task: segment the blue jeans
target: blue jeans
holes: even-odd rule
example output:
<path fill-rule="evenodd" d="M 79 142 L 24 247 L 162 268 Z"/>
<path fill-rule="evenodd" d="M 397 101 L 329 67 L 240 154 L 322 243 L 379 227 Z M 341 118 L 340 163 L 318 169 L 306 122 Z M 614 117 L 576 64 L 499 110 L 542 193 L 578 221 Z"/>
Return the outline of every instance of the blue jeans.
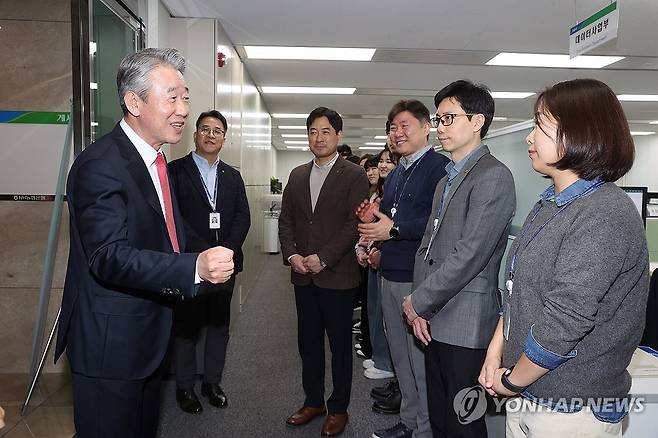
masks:
<path fill-rule="evenodd" d="M 369 267 L 368 274 L 368 284 L 367 297 L 370 338 L 372 349 L 372 359 L 376 368 L 382 370 L 389 371 L 393 371 L 390 353 L 386 336 L 384 331 L 383 316 L 381 302 L 381 294 L 379 286 L 381 281 L 381 275 L 376 271 Z"/>

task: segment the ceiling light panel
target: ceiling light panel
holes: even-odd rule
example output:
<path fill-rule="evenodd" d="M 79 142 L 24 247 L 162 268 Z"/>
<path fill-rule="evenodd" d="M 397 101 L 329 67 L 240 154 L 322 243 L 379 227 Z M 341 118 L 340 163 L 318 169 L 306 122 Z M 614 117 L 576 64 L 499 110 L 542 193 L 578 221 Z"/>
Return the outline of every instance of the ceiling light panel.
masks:
<path fill-rule="evenodd" d="M 306 138 L 308 137 L 307 134 L 281 134 L 281 137 L 286 138 Z"/>
<path fill-rule="evenodd" d="M 655 132 L 651 131 L 630 131 L 631 135 L 634 136 L 646 136 L 655 134 Z"/>
<path fill-rule="evenodd" d="M 278 125 L 278 129 L 291 130 L 307 130 L 306 126 L 296 125 Z"/>
<path fill-rule="evenodd" d="M 308 145 L 308 141 L 303 141 L 289 140 L 285 140 L 284 143 L 287 144 L 303 144 Z"/>
<path fill-rule="evenodd" d="M 646 102 L 658 102 L 658 95 L 628 94 L 623 94 L 621 95 L 617 95 L 617 98 L 621 101 L 625 101 Z"/>
<path fill-rule="evenodd" d="M 486 63 L 486 65 L 503 66 L 534 67 L 567 68 L 586 68 L 595 69 L 602 68 L 624 59 L 624 57 L 614 56 L 578 56 L 570 59 L 569 55 L 555 54 L 514 53 L 508 53 L 504 52 L 497 55 Z"/>
<path fill-rule="evenodd" d="M 266 59 L 289 60 L 319 60 L 328 61 L 332 60 L 343 61 L 370 61 L 375 53 L 376 49 L 366 48 L 343 48 L 321 47 L 293 47 L 271 46 L 244 46 L 245 51 L 249 59 Z"/>
<path fill-rule="evenodd" d="M 492 97 L 495 99 L 522 99 L 526 98 L 535 94 L 534 92 L 491 92 Z"/>
<path fill-rule="evenodd" d="M 307 119 L 309 114 L 302 114 L 282 113 L 273 113 L 272 116 L 274 118 L 278 118 L 299 119 Z"/>
<path fill-rule="evenodd" d="M 262 86 L 261 89 L 262 93 L 267 94 L 316 94 L 339 95 L 349 95 L 354 94 L 356 87 L 298 87 L 276 86 Z"/>

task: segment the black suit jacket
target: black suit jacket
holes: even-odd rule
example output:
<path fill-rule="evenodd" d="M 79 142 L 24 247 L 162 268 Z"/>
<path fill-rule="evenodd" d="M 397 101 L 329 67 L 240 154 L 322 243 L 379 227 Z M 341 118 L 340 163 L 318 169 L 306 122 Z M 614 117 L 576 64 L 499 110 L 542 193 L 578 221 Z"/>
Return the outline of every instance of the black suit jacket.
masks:
<path fill-rule="evenodd" d="M 88 147 L 76 159 L 68 176 L 67 195 L 70 218 L 70 249 L 55 356 L 56 361 L 66 347 L 72 371 L 91 377 L 132 380 L 148 377 L 160 366 L 168 345 L 172 321 L 171 309 L 175 297 L 193 297 L 197 291 L 194 282 L 197 253 L 174 254 L 155 188 L 142 158 L 118 123 L 113 131 Z M 180 247 L 185 248 L 183 221 L 172 189 L 172 202 Z"/>
<path fill-rule="evenodd" d="M 236 273 L 241 272 L 243 268 L 243 258 L 242 247 L 250 227 L 250 212 L 243 180 L 238 171 L 220 160 L 218 164 L 218 179 L 217 210 L 220 214 L 220 228 L 216 236 L 215 230 L 209 230 L 209 215 L 212 210 L 204 187 L 202 183 L 200 173 L 191 153 L 184 157 L 170 162 L 168 166 L 170 181 L 176 192 L 185 225 L 187 242 L 187 248 L 192 251 L 201 252 L 207 249 L 218 245 L 226 247 L 234 251 L 234 269 Z"/>

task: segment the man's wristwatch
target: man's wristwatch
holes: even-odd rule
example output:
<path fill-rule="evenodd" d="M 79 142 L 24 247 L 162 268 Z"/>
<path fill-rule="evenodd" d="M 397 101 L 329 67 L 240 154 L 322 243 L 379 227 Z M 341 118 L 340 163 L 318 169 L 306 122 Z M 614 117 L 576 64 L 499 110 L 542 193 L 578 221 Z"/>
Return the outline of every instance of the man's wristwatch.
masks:
<path fill-rule="evenodd" d="M 389 231 L 389 235 L 392 239 L 396 239 L 399 238 L 400 233 L 399 231 L 399 227 L 394 224 L 390 230 Z"/>
<path fill-rule="evenodd" d="M 501 382 L 504 387 L 510 391 L 516 394 L 520 393 L 526 390 L 527 387 L 521 387 L 516 385 L 509 381 L 508 377 L 512 372 L 513 366 L 506 371 L 501 375 Z"/>

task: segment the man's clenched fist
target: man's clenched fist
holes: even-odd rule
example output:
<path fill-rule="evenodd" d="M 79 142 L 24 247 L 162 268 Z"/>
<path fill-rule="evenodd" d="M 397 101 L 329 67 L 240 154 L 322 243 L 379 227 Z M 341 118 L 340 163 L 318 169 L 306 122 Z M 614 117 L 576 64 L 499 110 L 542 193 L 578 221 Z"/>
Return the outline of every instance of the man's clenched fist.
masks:
<path fill-rule="evenodd" d="M 221 246 L 217 246 L 200 253 L 197 263 L 198 273 L 203 280 L 208 281 L 215 284 L 219 283 L 223 283 L 229 280 L 234 271 L 233 254 L 233 250 Z"/>

